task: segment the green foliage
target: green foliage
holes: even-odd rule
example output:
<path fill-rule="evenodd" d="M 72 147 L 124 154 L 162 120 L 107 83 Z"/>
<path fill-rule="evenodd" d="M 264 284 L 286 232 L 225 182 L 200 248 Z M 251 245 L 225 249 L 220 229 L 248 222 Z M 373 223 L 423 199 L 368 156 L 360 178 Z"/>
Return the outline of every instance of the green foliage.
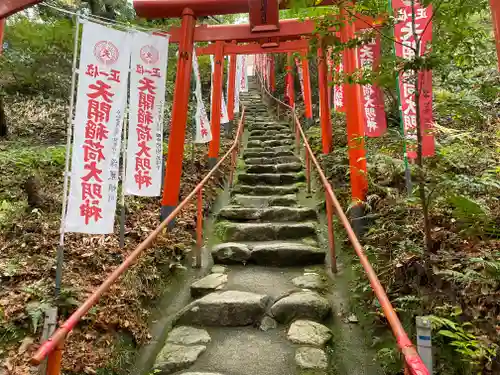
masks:
<path fill-rule="evenodd" d="M 0 59 L 0 77 L 4 79 L 3 89 L 9 93 L 14 92 L 30 94 L 42 93 L 59 97 L 67 97 L 70 80 L 73 49 L 73 26 L 71 21 L 65 19 L 39 23 L 18 15 L 6 30 L 5 42 L 9 45 Z"/>
<path fill-rule="evenodd" d="M 435 316 L 429 316 L 432 322 L 433 330 L 438 330 L 437 335 L 442 337 L 444 342 L 453 347 L 453 350 L 460 355 L 462 360 L 466 366 L 470 368 L 471 373 L 480 374 L 485 367 L 491 364 L 496 354 L 498 347 L 496 344 L 487 343 L 474 335 L 470 331 L 472 324 L 466 322 L 462 324 L 447 318 Z"/>

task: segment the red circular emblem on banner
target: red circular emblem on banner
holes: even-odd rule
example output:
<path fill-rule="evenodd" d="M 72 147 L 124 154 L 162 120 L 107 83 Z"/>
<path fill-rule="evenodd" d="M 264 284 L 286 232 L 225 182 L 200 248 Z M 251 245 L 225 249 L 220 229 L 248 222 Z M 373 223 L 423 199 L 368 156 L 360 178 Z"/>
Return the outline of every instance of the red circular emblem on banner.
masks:
<path fill-rule="evenodd" d="M 107 66 L 114 64 L 118 60 L 119 54 L 118 48 L 112 43 L 108 41 L 99 41 L 94 48 L 94 55 L 98 61 Z"/>
<path fill-rule="evenodd" d="M 140 56 L 142 60 L 145 64 L 155 64 L 159 59 L 159 52 L 155 47 L 150 45 L 146 45 L 141 48 L 140 52 Z"/>

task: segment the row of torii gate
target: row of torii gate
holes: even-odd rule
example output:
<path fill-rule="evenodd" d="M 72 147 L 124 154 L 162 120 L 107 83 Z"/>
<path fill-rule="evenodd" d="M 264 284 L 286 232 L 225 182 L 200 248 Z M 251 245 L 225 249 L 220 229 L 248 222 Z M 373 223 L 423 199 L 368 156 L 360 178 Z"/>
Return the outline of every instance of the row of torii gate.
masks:
<path fill-rule="evenodd" d="M 170 41 L 179 45 L 179 52 L 171 118 L 171 127 L 162 201 L 161 217 L 166 218 L 178 204 L 179 200 L 186 125 L 190 92 L 185 88 L 190 87 L 193 45 L 197 42 L 212 42 L 210 46 L 197 49 L 198 55 L 208 54 L 214 55 L 215 65 L 213 77 L 211 112 L 212 123 L 211 127 L 213 139 L 209 147 L 209 157 L 212 162 L 219 157 L 221 96 L 223 83 L 223 56 L 230 56 L 228 98 L 228 110 L 230 121 L 234 116 L 234 99 L 236 64 L 235 55 L 287 53 L 287 74 L 291 74 L 293 63 L 292 53 L 297 52 L 302 56 L 306 118 L 312 119 L 310 79 L 307 55 L 311 38 L 315 38 L 316 26 L 312 20 L 301 21 L 296 19 L 279 20 L 279 9 L 288 8 L 290 0 L 134 0 L 134 6 L 138 16 L 150 19 L 167 18 L 181 18 L 181 26 L 169 29 Z M 361 103 L 361 86 L 356 84 L 344 84 L 352 199 L 356 204 L 364 201 L 368 185 L 367 181 L 363 118 Z M 325 51 L 321 47 L 317 49 L 318 59 L 318 79 L 322 150 L 326 154 L 332 150 L 332 128 L 328 95 L 328 71 Z M 353 5 L 341 0 L 324 0 L 312 2 L 314 6 L 340 5 L 339 19 L 340 30 L 331 29 L 332 33 L 340 33 L 341 41 L 345 43 L 355 38 L 355 31 L 382 26 L 382 19 L 373 19 L 357 13 L 353 19 L 344 5 Z M 235 25 L 196 25 L 197 17 L 238 13 L 248 13 L 250 23 Z M 5 17 L 37 3 L 42 0 L 2 0 L 0 7 L 0 47 L 2 39 Z M 493 17 L 498 57 L 500 63 L 500 0 L 490 0 Z M 355 48 L 349 48 L 343 52 L 344 73 L 348 75 L 354 73 L 358 66 Z"/>

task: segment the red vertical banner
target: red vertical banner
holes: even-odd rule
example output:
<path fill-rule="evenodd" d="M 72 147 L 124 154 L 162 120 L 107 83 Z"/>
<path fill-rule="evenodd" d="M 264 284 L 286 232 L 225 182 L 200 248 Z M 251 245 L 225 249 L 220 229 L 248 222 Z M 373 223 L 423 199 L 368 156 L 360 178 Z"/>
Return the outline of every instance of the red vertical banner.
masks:
<path fill-rule="evenodd" d="M 412 70 L 399 73 L 399 84 L 401 107 L 401 112 L 407 147 L 407 156 L 412 159 L 417 158 L 417 127 L 415 93 L 418 88 L 420 95 L 419 106 L 422 140 L 422 155 L 426 157 L 433 156 L 435 152 L 434 137 L 432 133 L 433 124 L 432 101 L 432 71 L 419 72 L 418 77 L 419 88 L 415 87 L 415 74 Z M 422 56 L 428 52 L 429 45 L 432 39 L 432 6 L 423 7 L 418 0 L 415 0 L 413 10 L 410 1 L 400 0 L 393 0 L 393 6 L 396 18 L 398 22 L 395 26 L 396 52 L 397 56 L 408 60 L 413 59 L 419 42 L 419 55 Z M 419 41 L 415 40 L 415 33 Z"/>
<path fill-rule="evenodd" d="M 362 86 L 362 103 L 364 111 L 365 133 L 368 137 L 378 137 L 385 133 L 387 126 L 384 105 L 384 100 L 382 90 L 377 85 L 371 84 L 366 84 Z M 361 68 L 373 71 L 376 71 L 380 63 L 381 57 L 381 41 L 380 36 L 372 39 L 362 46 L 357 51 L 359 64 Z"/>

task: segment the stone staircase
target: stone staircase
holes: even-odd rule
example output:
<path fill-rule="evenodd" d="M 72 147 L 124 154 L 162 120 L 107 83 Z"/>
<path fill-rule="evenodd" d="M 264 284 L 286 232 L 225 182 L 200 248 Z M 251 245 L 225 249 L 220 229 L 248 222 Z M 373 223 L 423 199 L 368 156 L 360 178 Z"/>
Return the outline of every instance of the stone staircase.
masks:
<path fill-rule="evenodd" d="M 174 330 L 169 333 L 166 344 L 157 357 L 154 373 L 194 375 L 262 375 L 329 374 L 327 349 L 333 334 L 327 326 L 331 323 L 331 304 L 328 298 L 329 282 L 322 272 L 325 259 L 325 251 L 318 243 L 317 231 L 318 219 L 315 209 L 299 204 L 298 193 L 305 190 L 305 177 L 301 161 L 294 153 L 294 138 L 289 125 L 275 120 L 269 113 L 257 90 L 253 89 L 241 98 L 246 104 L 246 133 L 248 137 L 243 154 L 243 160 L 238 162 L 238 172 L 229 203 L 219 211 L 212 235 L 216 240 L 210 251 L 215 264 L 208 275 L 191 285 L 191 294 L 194 300 L 176 315 Z"/>

